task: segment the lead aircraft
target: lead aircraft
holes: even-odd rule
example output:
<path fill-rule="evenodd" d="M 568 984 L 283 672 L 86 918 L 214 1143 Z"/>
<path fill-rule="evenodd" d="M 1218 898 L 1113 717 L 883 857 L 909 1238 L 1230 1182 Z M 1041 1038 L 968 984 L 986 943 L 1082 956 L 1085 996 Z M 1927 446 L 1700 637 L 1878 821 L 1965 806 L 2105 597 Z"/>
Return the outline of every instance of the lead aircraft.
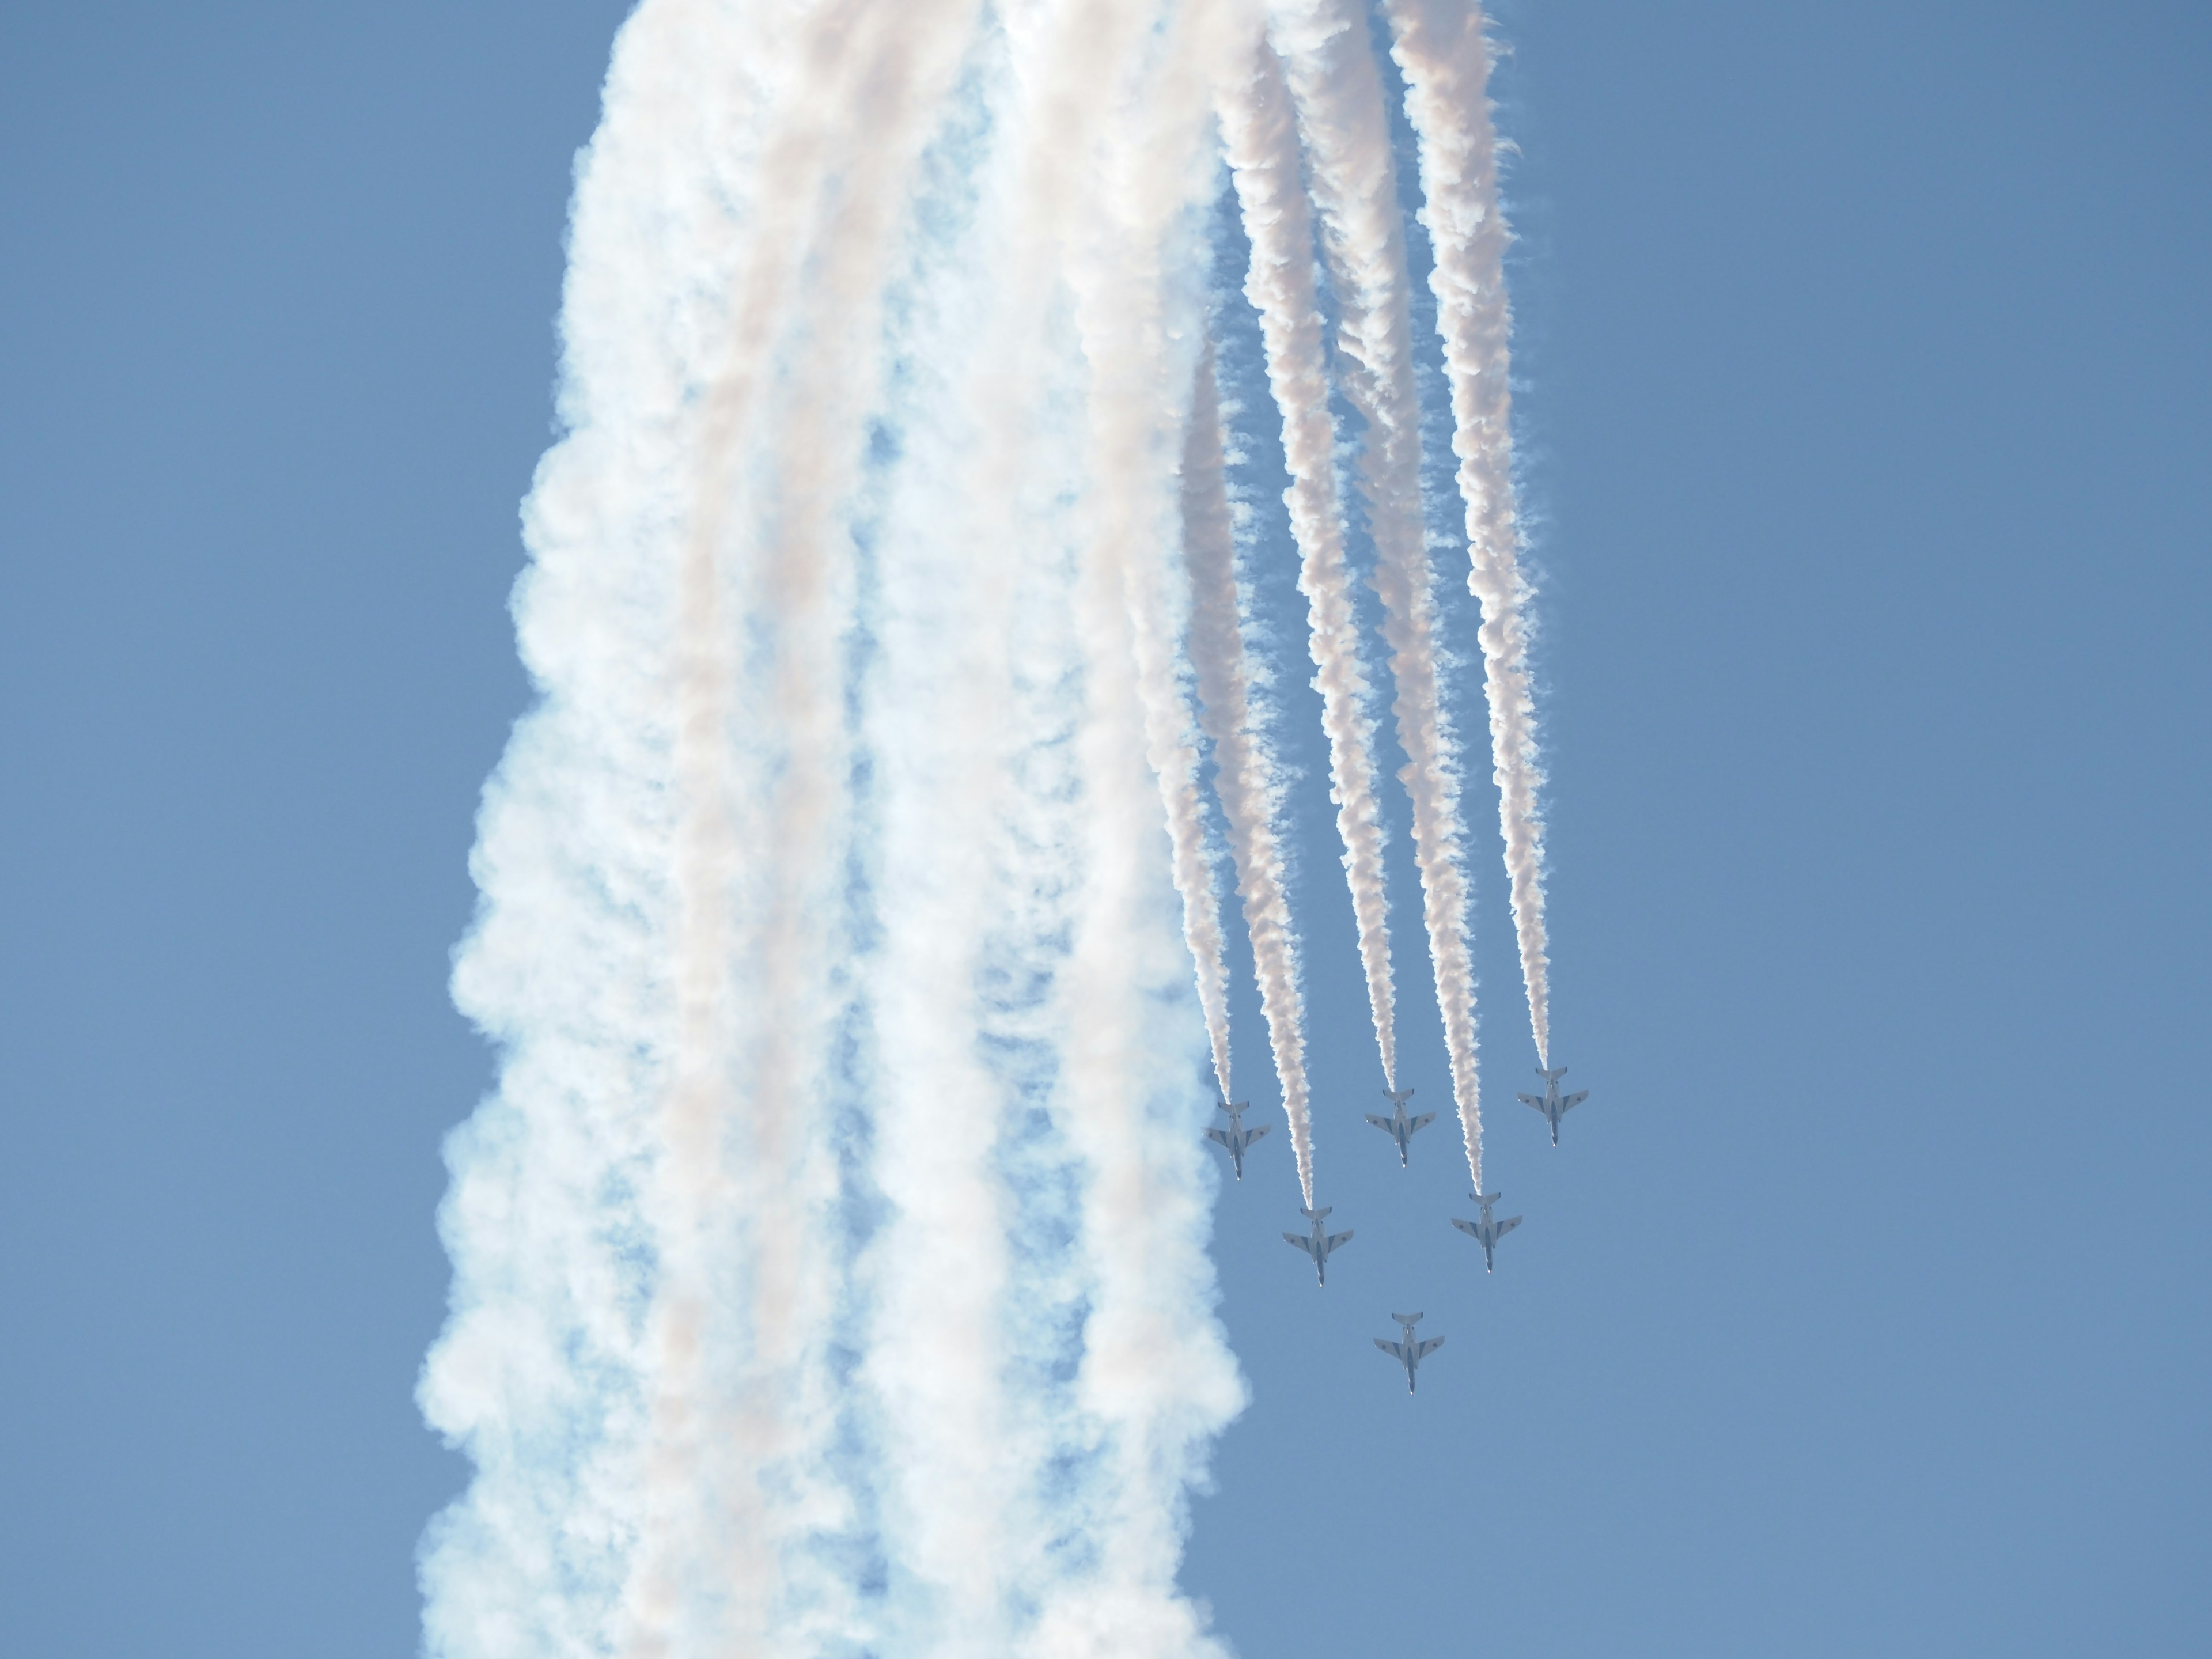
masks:
<path fill-rule="evenodd" d="M 1524 1093 L 1517 1096 L 1522 1102 L 1538 1110 L 1547 1118 L 1551 1128 L 1553 1145 L 1558 1146 L 1559 1121 L 1564 1114 L 1587 1098 L 1589 1091 L 1583 1091 L 1564 1097 L 1560 1095 L 1558 1079 L 1566 1073 L 1566 1066 L 1547 1069 L 1539 1066 L 1538 1073 L 1547 1079 L 1545 1094 L 1541 1097 Z"/>
<path fill-rule="evenodd" d="M 1330 1254 L 1351 1240 L 1354 1235 L 1351 1229 L 1334 1235 L 1324 1233 L 1322 1221 L 1334 1206 L 1322 1206 L 1317 1209 L 1302 1207 L 1299 1212 L 1310 1218 L 1311 1226 L 1310 1234 L 1304 1235 L 1285 1231 L 1283 1237 L 1308 1254 L 1316 1266 L 1318 1283 L 1326 1285 L 1326 1261 Z"/>
<path fill-rule="evenodd" d="M 1230 1121 L 1227 1128 L 1210 1127 L 1206 1131 L 1206 1138 L 1225 1149 L 1231 1154 L 1237 1180 L 1241 1182 L 1244 1152 L 1252 1144 L 1267 1134 L 1271 1126 L 1263 1124 L 1248 1129 L 1241 1123 L 1241 1112 L 1249 1109 L 1249 1102 L 1231 1103 L 1222 1100 L 1218 1108 L 1228 1115 Z"/>
<path fill-rule="evenodd" d="M 1434 1120 L 1436 1114 L 1429 1113 L 1409 1117 L 1405 1109 L 1405 1103 L 1416 1091 L 1410 1088 L 1401 1091 L 1384 1090 L 1384 1094 L 1394 1103 L 1394 1114 L 1388 1117 L 1370 1113 L 1365 1115 L 1368 1121 L 1392 1136 L 1401 1153 L 1402 1168 L 1407 1165 L 1408 1144 L 1413 1133 Z"/>
<path fill-rule="evenodd" d="M 1407 1379 L 1409 1395 L 1415 1392 L 1416 1371 L 1420 1360 L 1444 1343 L 1442 1336 L 1425 1340 L 1416 1340 L 1413 1328 L 1425 1316 L 1418 1311 L 1411 1316 L 1392 1313 L 1389 1316 L 1401 1326 L 1403 1340 L 1395 1342 L 1384 1339 L 1374 1339 L 1376 1346 L 1396 1358 L 1404 1367 Z"/>
<path fill-rule="evenodd" d="M 1491 1210 L 1502 1196 L 1502 1193 L 1484 1194 L 1474 1192 L 1469 1194 L 1480 1207 L 1480 1220 L 1472 1222 L 1458 1218 L 1451 1218 L 1455 1227 L 1474 1237 L 1480 1243 L 1485 1254 L 1486 1272 L 1494 1270 L 1493 1251 L 1498 1241 L 1520 1224 L 1524 1218 L 1517 1216 L 1499 1221 L 1493 1218 Z"/>

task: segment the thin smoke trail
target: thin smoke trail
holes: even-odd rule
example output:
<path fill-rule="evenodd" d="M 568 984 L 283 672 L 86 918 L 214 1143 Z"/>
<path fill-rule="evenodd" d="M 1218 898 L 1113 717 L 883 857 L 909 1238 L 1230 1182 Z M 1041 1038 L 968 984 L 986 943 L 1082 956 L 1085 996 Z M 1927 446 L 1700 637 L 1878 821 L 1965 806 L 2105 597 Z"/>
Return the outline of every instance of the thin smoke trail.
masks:
<path fill-rule="evenodd" d="M 1526 586 L 1518 568 L 1519 527 L 1513 492 L 1509 372 L 1510 316 L 1503 270 L 1508 233 L 1498 205 L 1495 140 L 1487 95 L 1489 64 L 1481 9 L 1471 0 L 1388 0 L 1394 57 L 1406 76 L 1407 114 L 1416 135 L 1426 206 L 1423 214 L 1437 256 L 1432 276 L 1453 411 L 1459 485 L 1466 507 L 1472 592 L 1479 600 L 1493 758 L 1516 930 L 1534 1042 L 1542 1065 L 1549 1064 L 1548 949 L 1545 926 L 1540 767 L 1527 665 Z"/>
<path fill-rule="evenodd" d="M 1468 932 L 1468 886 L 1462 862 L 1458 752 L 1438 684 L 1435 612 L 1421 505 L 1419 409 L 1414 380 L 1408 271 L 1383 89 L 1361 11 L 1336 0 L 1278 0 L 1272 35 L 1287 70 L 1340 313 L 1345 387 L 1366 429 L 1358 475 L 1378 560 L 1375 574 L 1395 691 L 1392 709 L 1407 763 L 1400 774 L 1411 798 L 1413 836 L 1435 983 L 1464 1144 L 1480 1188 L 1481 1131 L 1473 963 Z"/>
<path fill-rule="evenodd" d="M 1324 344 L 1314 271 L 1311 220 L 1302 183 L 1293 112 L 1279 58 L 1263 40 L 1250 58 L 1223 75 L 1216 96 L 1223 137 L 1252 255 L 1245 292 L 1260 317 L 1270 385 L 1282 416 L 1285 463 L 1292 482 L 1285 496 L 1301 559 L 1300 587 L 1308 599 L 1310 641 L 1329 752 L 1331 781 L 1374 1026 L 1386 1085 L 1395 1087 L 1396 1054 L 1381 816 L 1375 786 L 1372 727 L 1363 707 L 1366 692 L 1337 492 Z"/>
<path fill-rule="evenodd" d="M 1310 1109 L 1304 1052 L 1304 1007 L 1298 973 L 1298 939 L 1285 886 L 1284 861 L 1274 821 L 1278 793 L 1271 752 L 1255 728 L 1237 597 L 1234 527 L 1227 491 L 1218 388 L 1210 346 L 1198 365 L 1182 462 L 1182 501 L 1184 551 L 1192 595 L 1189 641 L 1203 730 L 1212 745 L 1217 768 L 1215 787 L 1227 827 L 1229 846 L 1304 1203 L 1313 1206 Z"/>

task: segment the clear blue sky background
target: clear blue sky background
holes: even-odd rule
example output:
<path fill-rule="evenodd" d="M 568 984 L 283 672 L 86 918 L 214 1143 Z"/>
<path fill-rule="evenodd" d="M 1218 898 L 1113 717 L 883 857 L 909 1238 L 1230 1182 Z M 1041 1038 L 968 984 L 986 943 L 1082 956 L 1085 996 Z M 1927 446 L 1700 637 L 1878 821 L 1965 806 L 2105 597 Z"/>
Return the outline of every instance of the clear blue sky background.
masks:
<path fill-rule="evenodd" d="M 1279 1132 L 1221 1201 L 1223 1308 L 1255 1391 L 1198 1510 L 1187 1578 L 1243 1652 L 1550 1655 L 2195 1654 L 2212 1650 L 2206 744 L 2212 611 L 2212 9 L 2188 3 L 1516 3 L 1504 9 L 1525 369 L 1540 534 L 1559 1054 L 1593 1094 L 1553 1152 L 1535 1115 L 1504 1100 L 1532 1066 L 1495 862 L 1480 897 L 1492 1179 L 1527 1218 L 1491 1279 L 1446 1222 L 1465 1181 L 1446 1123 L 1418 1139 L 1411 1171 L 1358 1120 L 1374 1068 L 1316 781 L 1302 799 L 1324 1194 L 1359 1234 L 1322 1291 L 1277 1237 L 1294 1200 Z M 525 696 L 502 604 L 520 561 L 514 506 L 545 441 L 568 161 L 589 132 L 617 3 L 157 5 L 89 0 L 0 14 L 0 1651 L 219 1659 L 403 1654 L 415 1646 L 414 1540 L 463 1472 L 417 1424 L 410 1389 L 442 1308 L 437 1142 L 484 1086 L 489 1058 L 445 1001 L 476 793 Z M 1448 1339 L 1413 1401 L 1367 1340 L 1410 1302 Z M 1443 1052 L 1414 952 L 1401 953 L 1411 1083 L 1443 1104 Z M 1246 1079 L 1265 1069 L 1250 998 L 1237 1012 Z"/>

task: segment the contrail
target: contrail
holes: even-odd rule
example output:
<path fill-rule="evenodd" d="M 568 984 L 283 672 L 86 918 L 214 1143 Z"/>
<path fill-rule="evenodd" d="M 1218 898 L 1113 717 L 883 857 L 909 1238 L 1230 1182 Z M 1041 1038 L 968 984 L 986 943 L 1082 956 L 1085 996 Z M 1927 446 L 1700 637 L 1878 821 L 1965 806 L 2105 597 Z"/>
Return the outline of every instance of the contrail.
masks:
<path fill-rule="evenodd" d="M 1364 706 L 1366 691 L 1337 493 L 1322 327 L 1315 277 L 1311 219 L 1303 186 L 1292 108 L 1279 58 L 1262 39 L 1249 58 L 1223 75 L 1216 96 L 1223 137 L 1252 255 L 1245 293 L 1260 316 L 1270 385 L 1282 416 L 1285 464 L 1292 482 L 1285 496 L 1301 559 L 1300 587 L 1308 599 L 1310 641 L 1329 752 L 1331 782 L 1378 1048 L 1387 1085 L 1395 1087 L 1395 1015 L 1382 856 L 1382 828 L 1375 786 L 1372 727 Z"/>
<path fill-rule="evenodd" d="M 1527 588 L 1516 564 L 1519 535 L 1512 481 L 1509 356 L 1510 316 L 1502 265 L 1508 233 L 1498 207 L 1495 142 L 1486 92 L 1489 66 L 1482 10 L 1473 0 L 1387 0 L 1395 59 L 1407 78 L 1407 111 L 1416 134 L 1426 205 L 1422 215 L 1436 252 L 1432 276 L 1455 423 L 1454 444 L 1469 542 L 1470 590 L 1479 600 L 1493 758 L 1513 914 L 1534 1042 L 1542 1064 L 1548 1066 L 1549 1018 L 1539 767 L 1522 613 Z"/>
<path fill-rule="evenodd" d="M 1228 829 L 1228 842 L 1304 1203 L 1313 1204 L 1311 1131 L 1297 940 L 1275 826 L 1278 793 L 1272 754 L 1255 727 L 1237 595 L 1234 526 L 1227 492 L 1218 389 L 1210 347 L 1198 366 L 1183 455 L 1182 488 L 1183 545 L 1192 596 L 1188 648 L 1195 673 L 1201 726 L 1213 749 L 1217 769 L 1215 787 Z"/>
<path fill-rule="evenodd" d="M 1433 597 L 1421 507 L 1419 409 L 1414 379 L 1407 267 L 1388 118 L 1378 68 L 1368 40 L 1365 15 L 1339 0 L 1292 0 L 1274 8 L 1273 36 L 1285 64 L 1324 234 L 1322 239 L 1340 307 L 1346 390 L 1367 428 L 1358 474 L 1377 556 L 1376 575 L 1395 691 L 1392 709 L 1407 763 L 1400 775 L 1411 799 L 1413 839 L 1434 979 L 1465 1148 L 1480 1189 L 1481 1131 L 1473 963 L 1468 934 L 1468 887 L 1462 866 L 1458 750 L 1438 687 Z"/>

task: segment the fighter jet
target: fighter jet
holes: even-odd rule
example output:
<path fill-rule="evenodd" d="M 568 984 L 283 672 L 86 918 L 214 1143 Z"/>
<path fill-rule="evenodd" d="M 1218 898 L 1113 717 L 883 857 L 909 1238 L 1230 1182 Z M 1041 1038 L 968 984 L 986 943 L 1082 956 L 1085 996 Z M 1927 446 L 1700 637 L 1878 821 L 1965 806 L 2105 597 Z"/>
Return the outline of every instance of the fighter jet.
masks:
<path fill-rule="evenodd" d="M 1501 1221 L 1494 1219 L 1492 1213 L 1492 1206 L 1503 1196 L 1501 1193 L 1483 1194 L 1474 1191 L 1470 1195 L 1480 1206 L 1480 1219 L 1474 1222 L 1452 1217 L 1454 1226 L 1476 1239 L 1484 1249 L 1486 1272 L 1494 1270 L 1493 1253 L 1496 1243 L 1506 1234 L 1519 1224 L 1523 1218 L 1516 1216 Z"/>
<path fill-rule="evenodd" d="M 1410 1089 L 1382 1091 L 1394 1102 L 1394 1114 L 1388 1117 L 1373 1114 L 1365 1115 L 1368 1121 L 1391 1135 L 1401 1153 L 1402 1168 L 1407 1165 L 1408 1143 L 1413 1133 L 1433 1121 L 1436 1114 L 1431 1113 L 1408 1117 L 1404 1103 L 1416 1091 Z"/>
<path fill-rule="evenodd" d="M 1310 1209 L 1301 1206 L 1300 1213 L 1308 1217 L 1312 1224 L 1309 1236 L 1285 1231 L 1283 1237 L 1308 1254 L 1316 1266 L 1318 1282 L 1326 1285 L 1326 1261 L 1329 1255 L 1352 1238 L 1352 1230 L 1335 1234 L 1324 1234 L 1322 1221 L 1333 1206 Z"/>
<path fill-rule="evenodd" d="M 1559 1121 L 1562 1115 L 1588 1097 L 1587 1091 L 1564 1097 L 1559 1093 L 1558 1079 L 1568 1070 L 1564 1066 L 1552 1069 L 1538 1068 L 1538 1073 L 1547 1079 L 1546 1092 L 1541 1097 L 1521 1093 L 1518 1098 L 1546 1116 L 1551 1127 L 1553 1145 L 1558 1146 Z"/>
<path fill-rule="evenodd" d="M 1228 1152 L 1231 1157 L 1237 1179 L 1241 1182 L 1243 1156 L 1249 1146 L 1268 1133 L 1271 1126 L 1263 1124 L 1248 1129 L 1241 1122 L 1241 1113 L 1249 1106 L 1249 1102 L 1231 1103 L 1224 1101 L 1219 1103 L 1218 1109 L 1229 1115 L 1228 1128 L 1209 1127 L 1206 1132 L 1206 1137 Z"/>
<path fill-rule="evenodd" d="M 1403 1341 L 1394 1341 L 1379 1338 L 1374 1340 L 1376 1346 L 1397 1358 L 1403 1366 L 1407 1374 L 1409 1395 L 1415 1391 L 1417 1366 L 1422 1358 L 1443 1344 L 1443 1336 L 1418 1341 L 1414 1336 L 1414 1327 L 1424 1316 L 1420 1311 L 1409 1316 L 1393 1312 L 1389 1316 L 1402 1327 Z"/>

